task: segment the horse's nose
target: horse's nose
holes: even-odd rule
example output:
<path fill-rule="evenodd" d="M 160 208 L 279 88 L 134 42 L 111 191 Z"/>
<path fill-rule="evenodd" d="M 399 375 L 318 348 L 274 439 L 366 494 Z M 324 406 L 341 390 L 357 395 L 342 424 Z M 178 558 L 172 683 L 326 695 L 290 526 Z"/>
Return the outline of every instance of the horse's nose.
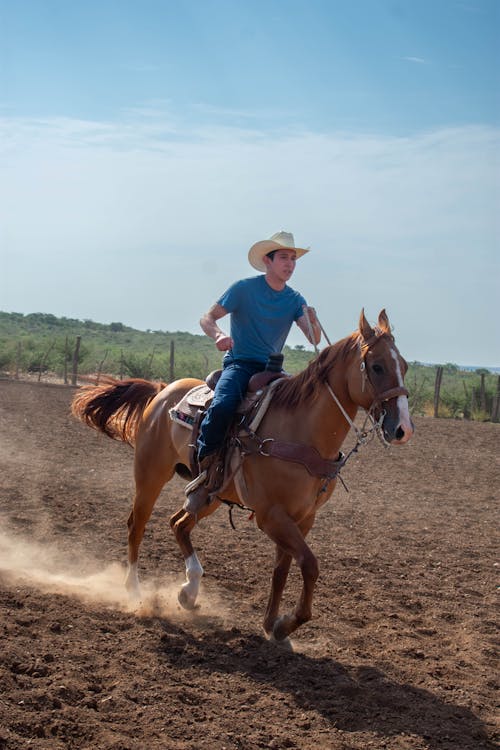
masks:
<path fill-rule="evenodd" d="M 394 434 L 394 438 L 393 442 L 399 444 L 403 444 L 409 441 L 412 436 L 414 432 L 414 426 L 412 420 L 402 420 L 396 428 Z"/>

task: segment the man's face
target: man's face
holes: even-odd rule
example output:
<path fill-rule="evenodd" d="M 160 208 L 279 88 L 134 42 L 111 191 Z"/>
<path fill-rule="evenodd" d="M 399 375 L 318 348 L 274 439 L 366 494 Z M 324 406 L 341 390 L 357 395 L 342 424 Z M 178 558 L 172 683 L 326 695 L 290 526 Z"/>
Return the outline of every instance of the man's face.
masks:
<path fill-rule="evenodd" d="M 285 282 L 291 277 L 294 271 L 296 263 L 296 252 L 291 249 L 276 250 L 272 259 L 265 256 L 265 262 L 269 272 L 278 279 Z"/>

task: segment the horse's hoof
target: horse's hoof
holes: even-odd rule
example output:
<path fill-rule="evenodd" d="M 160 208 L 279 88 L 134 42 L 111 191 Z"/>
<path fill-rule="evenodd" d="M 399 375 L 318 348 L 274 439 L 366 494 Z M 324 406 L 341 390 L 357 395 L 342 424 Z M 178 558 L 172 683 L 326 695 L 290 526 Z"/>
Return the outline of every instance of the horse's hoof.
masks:
<path fill-rule="evenodd" d="M 188 593 L 185 588 L 182 587 L 179 591 L 178 596 L 178 600 L 180 605 L 185 609 L 189 611 L 193 611 L 194 610 L 199 609 L 200 605 L 196 603 L 196 600 L 191 597 Z"/>
<path fill-rule="evenodd" d="M 277 619 L 270 630 L 264 627 L 264 631 L 267 638 L 271 643 L 275 644 L 284 650 L 287 651 L 293 652 L 293 645 L 289 637 L 284 632 L 283 622 L 286 616 L 282 616 Z"/>
<path fill-rule="evenodd" d="M 283 615 L 274 622 L 272 630 L 272 639 L 278 642 L 289 641 L 288 635 L 290 631 L 291 617 L 287 615 Z"/>
<path fill-rule="evenodd" d="M 138 603 L 141 599 L 141 589 L 139 581 L 138 570 L 137 563 L 130 563 L 128 567 L 124 583 L 130 603 Z"/>
<path fill-rule="evenodd" d="M 269 637 L 269 641 L 277 646 L 284 651 L 290 652 L 292 653 L 294 651 L 292 642 L 288 636 L 282 639 L 277 639 L 272 632 Z"/>
<path fill-rule="evenodd" d="M 135 605 L 141 602 L 142 598 L 141 588 L 137 585 L 127 585 L 126 583 L 125 587 L 127 594 L 129 603 L 132 605 Z"/>

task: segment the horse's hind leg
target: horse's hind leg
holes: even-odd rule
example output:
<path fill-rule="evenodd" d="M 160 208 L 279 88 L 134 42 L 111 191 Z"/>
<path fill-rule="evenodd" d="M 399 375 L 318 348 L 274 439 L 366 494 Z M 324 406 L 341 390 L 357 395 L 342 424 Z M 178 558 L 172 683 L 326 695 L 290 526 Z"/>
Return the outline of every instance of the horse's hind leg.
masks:
<path fill-rule="evenodd" d="M 136 474 L 136 490 L 133 507 L 128 518 L 128 567 L 125 582 L 126 589 L 134 599 L 140 599 L 140 589 L 138 573 L 138 561 L 139 549 L 143 538 L 146 525 L 150 517 L 157 499 L 163 486 L 172 477 L 167 474 L 156 476 L 155 481 L 150 477 L 146 479 Z"/>
<path fill-rule="evenodd" d="M 204 572 L 191 541 L 191 532 L 199 520 L 210 515 L 220 506 L 220 502 L 214 501 L 198 513 L 197 517 L 187 512 L 183 508 L 176 512 L 170 519 L 170 525 L 184 558 L 186 571 L 186 581 L 181 587 L 178 594 L 179 603 L 186 609 L 195 609 L 200 586 L 200 582 Z"/>

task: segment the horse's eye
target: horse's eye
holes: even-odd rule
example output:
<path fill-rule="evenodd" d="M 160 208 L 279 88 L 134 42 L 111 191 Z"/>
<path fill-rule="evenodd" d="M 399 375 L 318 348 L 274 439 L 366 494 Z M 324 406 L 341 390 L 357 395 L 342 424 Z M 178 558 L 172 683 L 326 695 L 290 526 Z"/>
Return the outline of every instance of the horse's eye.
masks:
<path fill-rule="evenodd" d="M 374 364 L 372 367 L 373 372 L 378 375 L 384 374 L 383 373 L 384 371 L 383 367 L 379 364 Z"/>

